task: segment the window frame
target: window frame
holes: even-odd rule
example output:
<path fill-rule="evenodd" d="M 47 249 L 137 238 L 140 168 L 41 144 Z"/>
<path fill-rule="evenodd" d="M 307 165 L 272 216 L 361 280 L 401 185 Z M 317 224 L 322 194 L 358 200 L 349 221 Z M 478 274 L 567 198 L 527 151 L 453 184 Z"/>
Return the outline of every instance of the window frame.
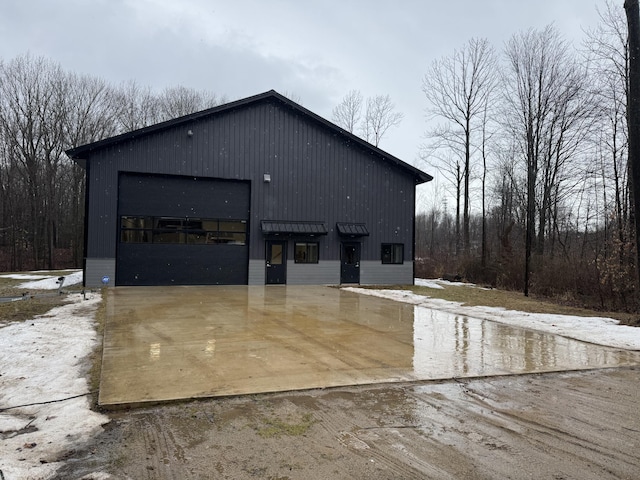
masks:
<path fill-rule="evenodd" d="M 179 245 L 226 245 L 247 246 L 248 227 L 247 220 L 158 216 L 137 215 L 120 215 L 120 243 L 168 245 L 172 244 Z M 175 235 L 175 241 L 169 241 L 171 234 Z M 225 229 L 221 231 L 221 224 Z"/>
<path fill-rule="evenodd" d="M 294 241 L 294 263 L 299 264 L 319 264 L 319 253 L 320 251 L 319 242 L 301 241 Z M 298 245 L 305 246 L 305 252 L 306 256 L 304 260 L 299 260 L 298 253 Z M 313 256 L 308 254 L 310 253 L 309 247 L 314 245 L 315 249 L 315 260 L 309 260 Z"/>
<path fill-rule="evenodd" d="M 396 265 L 404 264 L 404 243 L 381 243 L 381 264 Z M 389 248 L 389 252 L 385 255 L 385 248 Z"/>

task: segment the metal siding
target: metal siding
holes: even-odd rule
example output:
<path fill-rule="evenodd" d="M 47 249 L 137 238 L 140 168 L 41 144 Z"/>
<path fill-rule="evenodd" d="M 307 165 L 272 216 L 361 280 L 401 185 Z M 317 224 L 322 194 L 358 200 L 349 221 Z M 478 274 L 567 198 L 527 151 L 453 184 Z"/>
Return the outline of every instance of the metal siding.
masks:
<path fill-rule="evenodd" d="M 361 264 L 361 275 L 360 284 L 395 285 L 412 285 L 414 281 L 413 276 L 413 262 L 409 261 L 398 265 L 382 264 L 378 262 L 363 261 Z"/>
<path fill-rule="evenodd" d="M 347 139 L 278 103 L 266 101 L 175 127 L 130 140 L 97 152 L 90 159 L 91 192 L 89 204 L 87 257 L 115 257 L 118 171 L 133 171 L 245 180 L 251 181 L 250 259 L 264 259 L 264 239 L 259 227 L 259 220 L 325 221 L 330 230 L 327 240 L 321 247 L 322 258 L 338 261 L 340 240 L 335 230 L 335 223 L 341 221 L 364 222 L 372 235 L 362 239 L 362 260 L 379 262 L 381 242 L 404 243 L 406 261 L 412 253 L 415 179 L 408 173 L 401 171 L 371 152 L 349 143 Z M 263 173 L 271 173 L 272 183 L 263 183 Z M 193 131 L 193 137 L 186 136 L 189 129 Z"/>
<path fill-rule="evenodd" d="M 249 259 L 248 280 L 248 285 L 265 285 L 265 259 Z"/>
<path fill-rule="evenodd" d="M 287 284 L 296 285 L 336 285 L 340 283 L 340 261 L 321 261 L 316 264 L 298 264 L 293 261 L 287 262 Z"/>
<path fill-rule="evenodd" d="M 85 286 L 89 288 L 101 287 L 104 285 L 102 281 L 103 277 L 105 276 L 109 277 L 109 286 L 115 286 L 116 268 L 116 258 L 86 258 L 85 269 L 85 279 L 84 277 Z"/>

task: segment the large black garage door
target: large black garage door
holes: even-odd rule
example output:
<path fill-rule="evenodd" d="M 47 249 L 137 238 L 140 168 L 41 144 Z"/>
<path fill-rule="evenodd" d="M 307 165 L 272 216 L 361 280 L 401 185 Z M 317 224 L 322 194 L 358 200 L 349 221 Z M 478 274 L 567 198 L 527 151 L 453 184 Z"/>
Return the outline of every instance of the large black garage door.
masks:
<path fill-rule="evenodd" d="M 250 186 L 248 182 L 203 178 L 125 173 L 121 173 L 119 180 L 118 204 L 119 212 L 119 236 L 116 271 L 116 285 L 173 285 L 248 284 L 248 263 Z"/>

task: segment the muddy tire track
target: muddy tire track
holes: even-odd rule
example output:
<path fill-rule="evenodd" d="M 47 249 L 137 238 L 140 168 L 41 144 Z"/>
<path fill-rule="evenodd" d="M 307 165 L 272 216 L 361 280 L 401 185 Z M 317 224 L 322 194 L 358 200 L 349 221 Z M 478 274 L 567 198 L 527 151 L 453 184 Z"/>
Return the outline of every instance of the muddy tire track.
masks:
<path fill-rule="evenodd" d="M 253 479 L 257 478 L 292 479 L 454 479 L 535 478 L 596 480 L 637 479 L 640 462 L 640 417 L 637 413 L 637 400 L 640 396 L 640 368 L 619 368 L 582 372 L 542 374 L 457 381 L 379 385 L 223 398 L 111 413 L 113 420 L 106 435 L 77 450 L 60 472 L 59 479 L 75 480 L 92 471 L 107 473 L 111 479 Z"/>

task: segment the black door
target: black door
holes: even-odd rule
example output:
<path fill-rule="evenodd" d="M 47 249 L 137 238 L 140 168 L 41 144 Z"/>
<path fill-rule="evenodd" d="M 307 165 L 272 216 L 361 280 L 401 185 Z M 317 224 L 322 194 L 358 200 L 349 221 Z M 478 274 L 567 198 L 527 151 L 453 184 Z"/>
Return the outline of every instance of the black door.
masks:
<path fill-rule="evenodd" d="M 118 235 L 115 285 L 191 285 L 248 284 L 249 238 L 247 223 L 249 218 L 250 182 L 224 180 L 208 178 L 128 173 L 121 173 L 119 177 L 118 202 L 120 231 Z"/>
<path fill-rule="evenodd" d="M 266 241 L 266 284 L 286 284 L 286 241 Z"/>
<path fill-rule="evenodd" d="M 360 248 L 361 244 L 357 242 L 341 243 L 341 283 L 360 283 Z"/>

